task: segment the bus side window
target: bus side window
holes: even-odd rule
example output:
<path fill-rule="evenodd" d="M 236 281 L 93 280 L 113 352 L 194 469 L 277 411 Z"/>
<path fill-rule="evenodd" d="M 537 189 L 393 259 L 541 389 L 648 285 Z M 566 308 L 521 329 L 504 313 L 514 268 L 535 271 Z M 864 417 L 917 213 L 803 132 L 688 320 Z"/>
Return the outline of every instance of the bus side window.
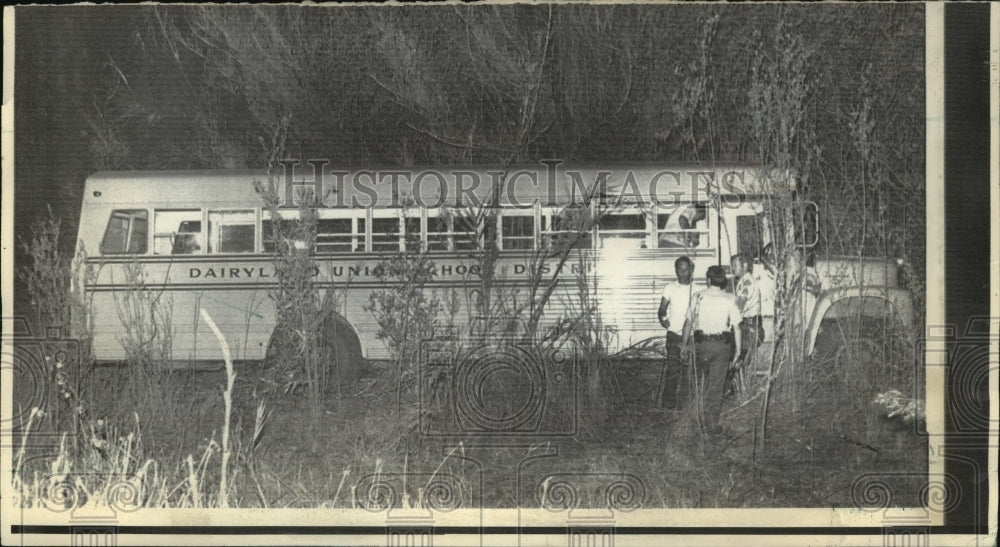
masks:
<path fill-rule="evenodd" d="M 598 234 L 601 247 L 609 240 L 617 240 L 613 244 L 620 247 L 627 246 L 634 248 L 644 248 L 646 237 L 646 216 L 640 212 L 626 213 L 613 212 L 603 215 L 598 222 Z"/>
<path fill-rule="evenodd" d="M 408 252 L 419 252 L 421 249 L 421 217 L 411 217 L 404 218 L 404 225 L 405 229 L 404 238 L 405 250 Z"/>
<path fill-rule="evenodd" d="M 100 247 L 101 254 L 145 254 L 148 246 L 148 212 L 144 210 L 114 210 L 111 214 Z"/>
<path fill-rule="evenodd" d="M 593 249 L 592 235 L 591 231 L 592 223 L 589 209 L 579 207 L 569 206 L 561 210 L 548 213 L 542 216 L 541 235 L 541 244 L 545 247 L 564 250 L 571 248 L 576 249 Z"/>
<path fill-rule="evenodd" d="M 530 250 L 534 247 L 535 229 L 535 220 L 533 215 L 516 215 L 504 213 L 501 219 L 501 239 L 502 249 L 509 250 Z"/>
<path fill-rule="evenodd" d="M 204 248 L 201 225 L 202 211 L 198 209 L 175 210 L 167 209 L 159 209 L 154 211 L 154 219 L 153 252 L 158 255 L 169 254 L 201 254 Z"/>
<path fill-rule="evenodd" d="M 657 248 L 698 248 L 708 241 L 707 231 L 701 223 L 707 219 L 707 207 L 703 204 L 687 204 L 679 207 L 671 213 L 661 213 L 657 215 Z"/>
<path fill-rule="evenodd" d="M 400 252 L 401 225 L 399 217 L 393 216 L 394 217 L 374 218 L 372 221 L 372 251 L 377 252 Z"/>
<path fill-rule="evenodd" d="M 255 251 L 256 215 L 253 210 L 231 210 L 227 211 L 209 211 L 209 227 L 208 232 L 209 246 L 208 253 L 251 253 Z"/>
<path fill-rule="evenodd" d="M 428 216 L 427 221 L 427 251 L 444 251 L 448 250 L 449 218 L 442 216 Z"/>
<path fill-rule="evenodd" d="M 202 250 L 201 220 L 187 220 L 181 222 L 178 228 L 178 232 L 174 240 L 172 250 L 172 254 L 200 254 Z"/>
<path fill-rule="evenodd" d="M 364 219 L 340 218 L 322 218 L 317 220 L 316 253 L 348 253 L 364 250 Z M 359 230 L 355 230 L 355 221 L 359 222 Z"/>
<path fill-rule="evenodd" d="M 452 218 L 453 227 L 452 228 L 453 246 L 455 251 L 473 251 L 478 249 L 480 244 L 479 242 L 478 219 L 470 215 L 462 214 L 454 214 Z"/>
<path fill-rule="evenodd" d="M 366 230 L 366 218 L 355 218 L 356 229 L 354 231 L 354 250 L 357 252 L 365 252 L 367 249 L 366 236 L 365 238 Z"/>
<path fill-rule="evenodd" d="M 272 253 L 276 252 L 275 238 L 276 236 L 274 229 L 274 221 L 268 218 L 264 218 L 261 223 L 262 233 L 262 249 L 264 253 Z M 288 234 L 292 232 L 294 224 L 294 219 L 281 219 L 281 234 Z"/>

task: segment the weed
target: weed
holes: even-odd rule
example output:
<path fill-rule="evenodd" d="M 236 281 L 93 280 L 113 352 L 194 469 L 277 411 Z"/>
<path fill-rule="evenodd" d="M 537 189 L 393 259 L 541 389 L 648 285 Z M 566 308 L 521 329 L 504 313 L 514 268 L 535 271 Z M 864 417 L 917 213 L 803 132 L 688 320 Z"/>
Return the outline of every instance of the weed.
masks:
<path fill-rule="evenodd" d="M 397 254 L 381 262 L 375 270 L 380 283 L 391 288 L 373 291 L 364 309 L 372 313 L 379 326 L 376 337 L 384 342 L 392 355 L 396 365 L 397 387 L 395 400 L 397 411 L 400 404 L 400 395 L 405 379 L 411 378 L 416 369 L 422 342 L 432 339 L 438 331 L 444 306 L 440 299 L 425 292 L 425 284 L 434 277 L 435 265 L 423 252 Z"/>
<path fill-rule="evenodd" d="M 31 226 L 29 239 L 20 241 L 21 246 L 28 258 L 27 264 L 19 269 L 19 276 L 27 289 L 33 307 L 38 312 L 40 326 L 67 325 L 71 310 L 71 263 L 60 251 L 59 244 L 61 232 L 61 220 L 54 217 L 50 207 L 47 217 L 38 217 Z"/>
<path fill-rule="evenodd" d="M 77 257 L 70 261 L 59 250 L 62 225 L 49 209 L 47 217 L 37 218 L 31 227 L 29 239 L 19 241 L 28 259 L 27 263 L 18 267 L 18 275 L 25 286 L 37 315 L 39 331 L 48 333 L 50 327 L 57 327 L 62 336 L 73 338 L 79 345 L 79 361 L 66 362 L 58 357 L 46 361 L 42 387 L 47 392 L 46 405 L 40 417 L 57 430 L 75 430 L 73 423 L 85 419 L 89 407 L 85 392 L 80 391 L 83 381 L 93 369 L 92 341 L 94 332 L 92 295 L 83 290 L 84 284 L 95 280 L 98 269 L 88 263 L 86 250 L 81 244 Z M 37 423 L 36 427 L 48 427 Z"/>
<path fill-rule="evenodd" d="M 276 325 L 269 349 L 269 384 L 287 392 L 302 384 L 306 386 L 308 399 L 313 417 L 321 413 L 324 396 L 347 363 L 337 363 L 336 354 L 325 341 L 324 332 L 333 322 L 337 291 L 332 287 L 321 290 L 315 280 L 319 270 L 312 254 L 315 248 L 318 220 L 316 206 L 322 196 L 308 195 L 300 196 L 298 209 L 290 212 L 282 208 L 275 174 L 288 130 L 290 118 L 285 117 L 276 129 L 268 154 L 268 172 L 266 181 L 254 181 L 257 191 L 264 201 L 267 218 L 264 237 L 265 245 L 273 248 L 276 288 L 269 292 L 277 314 Z"/>

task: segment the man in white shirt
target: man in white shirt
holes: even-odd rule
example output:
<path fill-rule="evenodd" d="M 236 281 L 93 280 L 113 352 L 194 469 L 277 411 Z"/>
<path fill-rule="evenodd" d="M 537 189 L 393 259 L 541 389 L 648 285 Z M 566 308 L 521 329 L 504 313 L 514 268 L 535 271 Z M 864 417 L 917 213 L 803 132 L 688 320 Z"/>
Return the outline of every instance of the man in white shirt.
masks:
<path fill-rule="evenodd" d="M 682 353 L 689 351 L 688 342 L 692 335 L 695 342 L 695 369 L 703 395 L 702 416 L 702 426 L 708 434 L 718 434 L 722 432 L 719 420 L 727 373 L 731 365 L 735 365 L 742 348 L 741 332 L 739 326 L 743 318 L 734 296 L 723 291 L 728 282 L 724 269 L 720 266 L 710 266 L 707 272 L 709 288 L 695 294 L 689 307 L 682 338 Z"/>
<path fill-rule="evenodd" d="M 675 270 L 677 281 L 667 284 L 662 293 L 658 314 L 660 325 L 667 329 L 666 342 L 667 358 L 665 364 L 657 402 L 662 408 L 675 409 L 687 402 L 690 382 L 687 376 L 686 360 L 681 358 L 680 347 L 686 315 L 693 290 L 692 278 L 693 264 L 689 257 L 683 256 L 675 260 Z"/>

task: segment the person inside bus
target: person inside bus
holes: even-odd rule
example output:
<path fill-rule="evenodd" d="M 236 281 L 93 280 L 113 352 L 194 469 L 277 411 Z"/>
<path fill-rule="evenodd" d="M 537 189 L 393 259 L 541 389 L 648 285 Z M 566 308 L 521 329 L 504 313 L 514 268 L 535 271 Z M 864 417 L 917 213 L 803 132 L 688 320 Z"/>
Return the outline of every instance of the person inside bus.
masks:
<path fill-rule="evenodd" d="M 175 237 L 172 254 L 193 254 L 201 250 L 201 248 L 196 239 L 196 234 L 179 234 Z"/>
<path fill-rule="evenodd" d="M 171 254 L 193 254 L 199 252 L 202 248 L 198 240 L 200 235 L 201 221 L 183 221 L 180 225 L 178 233 L 175 234 Z"/>
<path fill-rule="evenodd" d="M 707 218 L 707 208 L 700 204 L 689 204 L 679 208 L 668 217 L 664 225 L 660 230 L 658 241 L 658 248 L 696 248 L 700 243 L 700 233 L 688 231 L 696 229 L 699 222 Z"/>
<path fill-rule="evenodd" d="M 707 275 L 709 287 L 695 294 L 687 312 L 681 346 L 682 356 L 690 353 L 689 339 L 694 338 L 695 370 L 703 399 L 701 424 L 706 433 L 715 435 L 723 432 L 719 422 L 723 396 L 728 369 L 733 366 L 742 349 L 742 335 L 739 327 L 742 317 L 734 296 L 723 291 L 728 281 L 724 268 L 716 265 L 708 268 Z"/>
<path fill-rule="evenodd" d="M 688 402 L 690 381 L 687 374 L 688 368 L 685 360 L 681 359 L 680 346 L 686 314 L 693 290 L 692 278 L 693 264 L 689 257 L 681 256 L 674 262 L 676 281 L 667 284 L 662 293 L 658 311 L 659 323 L 667 330 L 665 347 L 667 356 L 661 378 L 657 403 L 661 408 L 674 409 L 684 406 Z"/>

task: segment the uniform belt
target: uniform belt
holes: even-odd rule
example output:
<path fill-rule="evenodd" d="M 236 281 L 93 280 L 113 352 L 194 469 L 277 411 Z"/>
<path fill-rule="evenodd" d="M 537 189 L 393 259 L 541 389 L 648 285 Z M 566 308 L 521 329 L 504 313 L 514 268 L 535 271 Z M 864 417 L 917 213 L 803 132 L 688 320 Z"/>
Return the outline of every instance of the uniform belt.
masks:
<path fill-rule="evenodd" d="M 694 332 L 696 342 L 709 341 L 723 341 L 728 342 L 730 341 L 731 333 L 727 332 L 718 333 L 714 334 L 707 334 L 700 330 Z"/>

